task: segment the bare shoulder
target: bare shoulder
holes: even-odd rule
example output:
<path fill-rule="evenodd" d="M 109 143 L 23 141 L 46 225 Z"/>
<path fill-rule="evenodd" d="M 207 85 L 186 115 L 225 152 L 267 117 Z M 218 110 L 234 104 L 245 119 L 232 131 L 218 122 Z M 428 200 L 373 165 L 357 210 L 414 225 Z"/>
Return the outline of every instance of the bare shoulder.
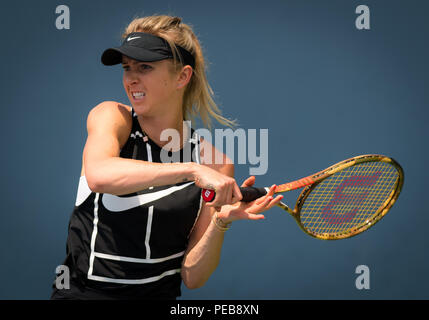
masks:
<path fill-rule="evenodd" d="M 223 152 L 219 150 L 213 145 L 208 141 L 201 138 L 200 143 L 200 152 L 201 164 L 209 167 L 217 171 L 229 176 L 234 177 L 234 166 L 233 161 L 229 158 Z"/>
<path fill-rule="evenodd" d="M 131 107 L 114 101 L 104 101 L 91 109 L 88 115 L 88 120 L 95 120 L 95 118 L 102 121 L 103 119 L 115 120 L 115 122 L 123 122 L 125 123 L 132 122 L 132 119 L 130 118 L 131 112 Z"/>
<path fill-rule="evenodd" d="M 87 119 L 87 129 L 89 134 L 96 132 L 100 132 L 104 133 L 108 132 L 115 133 L 120 140 L 126 140 L 132 127 L 131 107 L 114 101 L 104 101 L 92 108 L 89 113 Z"/>

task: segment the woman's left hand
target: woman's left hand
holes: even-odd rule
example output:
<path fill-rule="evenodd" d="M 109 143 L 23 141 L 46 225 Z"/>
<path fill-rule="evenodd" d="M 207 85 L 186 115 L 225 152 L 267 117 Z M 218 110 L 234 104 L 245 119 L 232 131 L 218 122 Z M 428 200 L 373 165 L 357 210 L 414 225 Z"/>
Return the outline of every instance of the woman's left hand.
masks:
<path fill-rule="evenodd" d="M 265 196 L 259 198 L 251 202 L 238 202 L 235 204 L 222 206 L 221 210 L 218 213 L 218 217 L 225 223 L 229 223 L 238 220 L 258 220 L 266 218 L 261 213 L 270 209 L 278 203 L 283 199 L 282 195 L 276 196 L 278 197 L 273 197 L 276 186 L 277 185 L 273 185 Z M 241 187 L 249 187 L 254 185 L 255 181 L 255 177 L 251 176 L 242 183 Z"/>

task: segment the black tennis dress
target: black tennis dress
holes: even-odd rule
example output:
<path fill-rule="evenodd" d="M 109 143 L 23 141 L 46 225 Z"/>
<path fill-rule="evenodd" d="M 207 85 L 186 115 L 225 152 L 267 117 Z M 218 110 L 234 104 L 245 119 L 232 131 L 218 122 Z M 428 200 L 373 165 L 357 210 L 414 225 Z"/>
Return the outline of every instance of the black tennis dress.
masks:
<path fill-rule="evenodd" d="M 181 295 L 181 265 L 187 245 L 189 236 L 199 215 L 202 203 L 201 191 L 193 181 L 151 188 L 135 193 L 120 196 L 93 192 L 89 189 L 85 176 L 80 177 L 75 206 L 69 223 L 65 265 L 70 268 L 70 289 L 56 289 L 54 281 L 52 299 L 171 299 Z M 121 150 L 120 157 L 157 162 L 161 162 L 161 148 L 157 145 L 143 132 L 137 119 L 137 115 L 131 110 L 133 122 L 131 133 L 126 143 Z M 199 163 L 199 139 L 195 131 L 191 129 L 191 136 L 180 151 L 168 155 L 180 162 L 193 161 Z"/>

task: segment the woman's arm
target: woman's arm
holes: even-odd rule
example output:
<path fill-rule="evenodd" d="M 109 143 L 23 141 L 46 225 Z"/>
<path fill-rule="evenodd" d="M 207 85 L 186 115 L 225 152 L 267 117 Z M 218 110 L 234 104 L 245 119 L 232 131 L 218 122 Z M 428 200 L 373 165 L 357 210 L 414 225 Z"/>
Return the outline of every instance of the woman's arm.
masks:
<path fill-rule="evenodd" d="M 154 163 L 146 161 L 131 159 L 119 158 L 121 148 L 128 139 L 132 126 L 132 120 L 129 107 L 110 101 L 106 101 L 92 109 L 88 116 L 87 123 L 88 136 L 85 146 L 83 156 L 84 172 L 90 189 L 95 192 L 119 195 L 127 194 L 143 190 L 149 187 L 165 185 L 188 181 L 196 181 L 197 186 L 208 189 L 215 188 L 219 198 L 212 202 L 211 206 L 218 206 L 235 203 L 237 199 L 241 199 L 241 194 L 235 180 L 228 176 L 208 167 L 194 163 Z"/>
<path fill-rule="evenodd" d="M 84 148 L 83 159 L 85 175 L 90 189 L 95 192 L 116 194 L 117 195 L 130 193 L 145 189 L 152 186 L 172 184 L 184 181 L 189 181 L 193 179 L 195 170 L 192 165 L 180 163 L 162 164 L 138 160 L 119 158 L 120 150 L 127 140 L 131 131 L 132 121 L 128 107 L 111 101 L 104 102 L 92 109 L 88 116 L 87 125 L 88 137 Z"/>
<path fill-rule="evenodd" d="M 215 210 L 213 207 L 209 207 L 205 202 L 203 202 L 200 214 L 196 224 L 190 236 L 187 250 L 183 261 L 181 273 L 184 284 L 190 289 L 200 288 L 208 279 L 217 267 L 220 260 L 220 255 L 224 237 L 224 233 L 217 230 L 211 220 Z M 226 175 L 233 176 L 233 165 L 228 165 L 220 169 L 220 171 L 224 171 Z"/>
<path fill-rule="evenodd" d="M 190 237 L 188 247 L 183 261 L 181 273 L 184 284 L 190 289 L 194 289 L 203 286 L 217 267 L 220 260 L 221 249 L 223 244 L 224 234 L 220 229 L 216 227 L 212 218 L 215 210 L 204 203 L 200 215 L 193 231 Z M 242 219 L 257 220 L 265 218 L 260 213 L 269 209 L 276 205 L 284 196 L 279 196 L 273 199 L 275 186 L 272 186 L 266 196 L 258 199 L 250 203 L 238 203 L 234 205 L 224 205 L 218 213 L 218 217 L 222 219 L 225 224 L 233 221 Z M 229 164 L 219 169 L 222 172 L 232 177 L 234 174 L 234 166 Z M 242 185 L 242 187 L 251 186 L 255 183 L 255 177 L 249 177 Z"/>

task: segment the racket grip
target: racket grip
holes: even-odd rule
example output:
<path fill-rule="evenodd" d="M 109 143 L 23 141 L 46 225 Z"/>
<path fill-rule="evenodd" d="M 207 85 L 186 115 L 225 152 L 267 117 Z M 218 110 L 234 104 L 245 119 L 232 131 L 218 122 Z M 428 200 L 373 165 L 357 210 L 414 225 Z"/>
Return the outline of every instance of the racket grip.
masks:
<path fill-rule="evenodd" d="M 241 191 L 243 197 L 241 201 L 244 202 L 250 202 L 259 198 L 267 194 L 267 192 L 265 188 L 245 187 L 240 187 L 240 191 Z"/>
<path fill-rule="evenodd" d="M 245 187 L 240 187 L 240 191 L 241 191 L 243 197 L 241 201 L 244 202 L 250 202 L 267 194 L 267 192 L 265 188 Z M 202 196 L 204 200 L 204 201 L 209 202 L 213 201 L 216 195 L 214 190 L 204 189 L 202 191 Z"/>

